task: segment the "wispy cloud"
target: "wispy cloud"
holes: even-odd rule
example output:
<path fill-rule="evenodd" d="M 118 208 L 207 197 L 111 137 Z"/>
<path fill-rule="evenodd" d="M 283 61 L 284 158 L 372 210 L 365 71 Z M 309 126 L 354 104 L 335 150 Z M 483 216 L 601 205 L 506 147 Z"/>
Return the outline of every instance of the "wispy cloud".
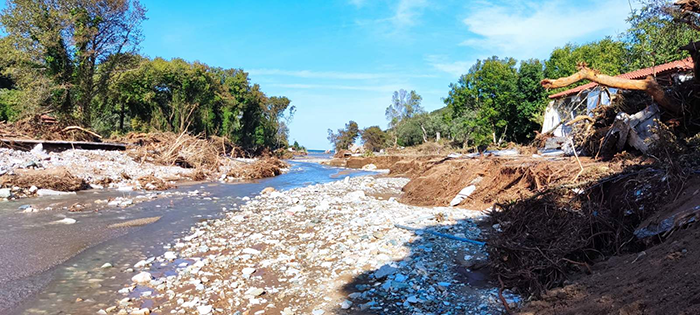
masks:
<path fill-rule="evenodd" d="M 463 21 L 474 38 L 466 40 L 461 45 L 469 46 L 479 51 L 511 56 L 521 59 L 533 57 L 544 57 L 555 47 L 596 34 L 603 34 L 614 35 L 626 28 L 625 18 L 629 13 L 629 4 L 627 0 L 594 0 L 585 2 L 562 0 L 551 0 L 543 2 L 536 2 L 529 0 L 520 2 L 514 1 L 500 2 L 481 2 L 472 6 L 469 14 Z"/>
<path fill-rule="evenodd" d="M 396 8 L 395 14 L 389 20 L 397 27 L 401 27 L 412 26 L 416 24 L 418 19 L 424 10 L 429 4 L 427 0 L 400 0 Z"/>
<path fill-rule="evenodd" d="M 474 62 L 472 61 L 449 61 L 447 57 L 442 55 L 430 55 L 426 57 L 426 62 L 432 66 L 436 70 L 447 73 L 455 77 L 459 77 L 464 74 L 466 74 Z"/>
<path fill-rule="evenodd" d="M 381 79 L 404 78 L 431 78 L 435 75 L 423 74 L 384 73 L 373 73 L 351 72 L 320 71 L 300 70 L 267 69 L 253 69 L 248 71 L 251 75 L 266 76 L 286 76 L 311 79 L 325 79 L 348 80 L 374 80 Z"/>
<path fill-rule="evenodd" d="M 397 37 L 406 37 L 408 30 L 419 23 L 424 11 L 430 6 L 430 0 L 398 0 L 390 2 L 389 11 L 391 15 L 376 19 L 361 19 L 356 21 L 357 26 L 366 27 L 376 32 L 386 36 Z M 354 4 L 359 7 L 365 4 L 363 0 L 349 0 Z"/>

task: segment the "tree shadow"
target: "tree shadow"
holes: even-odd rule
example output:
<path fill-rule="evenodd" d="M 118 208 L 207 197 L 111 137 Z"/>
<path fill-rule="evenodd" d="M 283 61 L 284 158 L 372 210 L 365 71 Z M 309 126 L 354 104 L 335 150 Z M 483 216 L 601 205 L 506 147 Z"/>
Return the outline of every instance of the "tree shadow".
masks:
<path fill-rule="evenodd" d="M 485 247 L 432 234 L 436 232 L 448 235 L 477 240 L 485 240 L 484 229 L 485 222 L 479 219 L 465 219 L 444 224 L 437 224 L 406 232 L 415 234 L 405 245 L 411 252 L 402 259 L 392 261 L 354 277 L 352 281 L 343 286 L 344 301 L 333 310 L 333 314 L 499 314 L 504 312 L 504 307 L 498 295 L 498 283 L 490 278 L 487 265 L 487 253 Z M 511 294 L 506 294 L 509 303 L 519 299 Z M 379 242 L 389 243 L 393 241 L 383 239 Z"/>

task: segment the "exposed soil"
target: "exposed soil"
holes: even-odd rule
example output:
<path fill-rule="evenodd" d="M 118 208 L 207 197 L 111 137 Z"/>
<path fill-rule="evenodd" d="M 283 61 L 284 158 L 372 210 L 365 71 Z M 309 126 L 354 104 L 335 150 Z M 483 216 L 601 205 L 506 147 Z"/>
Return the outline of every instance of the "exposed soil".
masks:
<path fill-rule="evenodd" d="M 458 206 L 475 210 L 484 210 L 490 208 L 497 202 L 504 202 L 529 197 L 538 192 L 554 185 L 566 183 L 575 179 L 582 181 L 592 178 L 597 178 L 620 169 L 621 163 L 604 163 L 582 158 L 585 170 L 576 178 L 581 169 L 575 159 L 565 158 L 553 160 L 530 158 L 511 159 L 499 158 L 483 158 L 481 159 L 456 159 L 440 161 L 434 161 L 434 164 L 409 161 L 395 164 L 398 173 L 412 174 L 404 170 L 409 169 L 413 163 L 419 165 L 408 185 L 403 188 L 404 194 L 401 201 L 410 204 L 424 206 L 447 206 L 454 197 L 464 188 L 471 185 L 476 185 L 476 191 Z"/>
<path fill-rule="evenodd" d="M 697 241 L 700 237 L 700 230 L 696 224 L 672 232 L 670 236 L 661 243 L 638 253 L 633 253 L 612 257 L 606 261 L 592 265 L 592 276 L 581 276 L 574 280 L 574 284 L 549 291 L 541 300 L 530 302 L 521 311 L 526 314 L 679 314 L 700 314 L 700 271 L 697 267 L 697 263 L 700 259 L 700 246 Z M 649 220 L 659 222 L 673 214 L 690 209 L 697 209 L 700 202 L 700 187 L 697 180 L 693 180 L 678 197 L 677 201 L 670 204 Z M 657 238 L 649 241 L 657 242 L 661 240 Z"/>

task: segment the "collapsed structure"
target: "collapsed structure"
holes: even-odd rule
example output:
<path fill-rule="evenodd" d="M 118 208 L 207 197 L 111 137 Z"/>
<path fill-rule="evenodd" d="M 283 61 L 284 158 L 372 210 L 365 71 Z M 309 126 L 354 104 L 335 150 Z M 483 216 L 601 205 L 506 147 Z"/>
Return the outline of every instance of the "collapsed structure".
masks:
<path fill-rule="evenodd" d="M 645 90 L 652 98 L 645 101 L 644 108 L 635 112 L 621 112 L 617 113 L 612 127 L 607 131 L 606 138 L 609 139 L 614 133 L 617 141 L 608 145 L 621 152 L 626 145 L 646 153 L 649 148 L 649 144 L 655 140 L 652 130 L 657 126 L 655 122 L 660 118 L 661 112 L 656 104 L 661 105 L 663 109 L 676 114 L 682 111 L 664 96 L 664 90 L 677 86 L 694 78 L 693 70 L 695 66 L 691 57 L 684 59 L 611 77 L 601 75 L 582 64 L 580 72 L 571 77 L 542 83 L 549 84 L 558 81 L 562 81 L 561 86 L 565 86 L 582 79 L 588 79 L 585 75 L 608 78 L 613 85 L 629 86 L 631 90 Z M 572 149 L 567 145 L 575 136 L 574 131 L 578 122 L 594 122 L 595 114 L 604 112 L 603 107 L 608 106 L 630 90 L 600 84 L 596 82 L 589 83 L 548 96 L 552 100 L 546 109 L 543 123 L 542 134 L 548 134 L 554 136 L 547 144 L 547 148 L 559 148 Z M 581 153 L 593 155 L 601 150 L 592 149 L 586 150 L 585 146 L 578 144 L 577 149 Z"/>

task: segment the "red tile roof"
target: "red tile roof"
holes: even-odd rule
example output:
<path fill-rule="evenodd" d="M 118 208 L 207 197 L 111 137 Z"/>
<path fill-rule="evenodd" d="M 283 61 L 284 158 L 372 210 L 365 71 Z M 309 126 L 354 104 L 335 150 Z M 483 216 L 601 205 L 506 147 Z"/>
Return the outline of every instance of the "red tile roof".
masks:
<path fill-rule="evenodd" d="M 642 69 L 619 75 L 617 77 L 629 79 L 641 79 L 653 75 L 673 70 L 680 71 L 687 71 L 693 69 L 694 65 L 691 57 L 688 58 L 671 62 L 653 67 Z M 575 88 L 558 93 L 549 96 L 550 99 L 555 99 L 564 97 L 579 93 L 581 91 L 593 88 L 599 84 L 592 82 L 587 84 L 579 86 Z"/>

